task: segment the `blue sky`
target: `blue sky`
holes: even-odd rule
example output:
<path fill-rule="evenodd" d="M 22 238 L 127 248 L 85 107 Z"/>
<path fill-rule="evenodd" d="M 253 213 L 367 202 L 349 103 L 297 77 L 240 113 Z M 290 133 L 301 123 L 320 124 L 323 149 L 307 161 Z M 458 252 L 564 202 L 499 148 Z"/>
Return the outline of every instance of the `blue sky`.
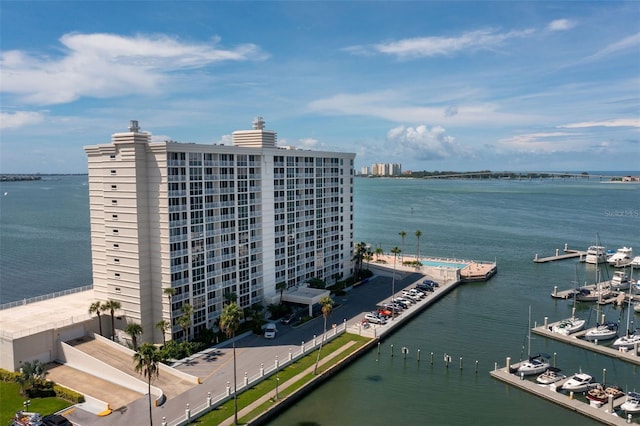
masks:
<path fill-rule="evenodd" d="M 553 171 L 640 170 L 640 2 L 515 1 L 449 2 L 347 1 L 343 2 L 85 1 L 4 1 L 0 3 L 1 48 L 0 79 L 0 167 L 2 173 L 86 173 L 86 157 L 82 146 L 109 142 L 112 133 L 124 131 L 133 118 L 157 140 L 203 143 L 229 143 L 233 130 L 250 129 L 254 116 L 264 116 L 268 129 L 278 131 L 279 144 L 311 149 L 356 152 L 356 169 L 378 162 L 399 162 L 405 170 L 548 170 Z"/>

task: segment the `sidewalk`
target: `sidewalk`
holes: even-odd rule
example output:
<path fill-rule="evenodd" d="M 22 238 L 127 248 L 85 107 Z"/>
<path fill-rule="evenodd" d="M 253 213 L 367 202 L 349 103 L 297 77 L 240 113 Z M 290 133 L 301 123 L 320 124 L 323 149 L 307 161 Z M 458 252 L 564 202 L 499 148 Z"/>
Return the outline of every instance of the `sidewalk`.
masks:
<path fill-rule="evenodd" d="M 247 415 L 266 402 L 274 399 L 274 395 L 271 393 L 266 394 L 238 412 L 238 420 Z M 279 393 L 291 386 L 306 376 L 314 371 L 315 365 L 314 364 L 278 387 Z M 323 366 L 349 348 L 356 342 L 351 341 L 327 355 L 320 360 L 319 366 Z M 220 423 L 220 426 L 234 425 L 234 416 L 232 416 Z M 288 398 L 286 397 L 274 401 L 273 405 L 265 410 L 261 415 L 275 407 Z M 254 420 L 251 419 L 245 423 L 249 424 Z M 323 374 L 321 373 L 316 377 L 319 377 Z"/>

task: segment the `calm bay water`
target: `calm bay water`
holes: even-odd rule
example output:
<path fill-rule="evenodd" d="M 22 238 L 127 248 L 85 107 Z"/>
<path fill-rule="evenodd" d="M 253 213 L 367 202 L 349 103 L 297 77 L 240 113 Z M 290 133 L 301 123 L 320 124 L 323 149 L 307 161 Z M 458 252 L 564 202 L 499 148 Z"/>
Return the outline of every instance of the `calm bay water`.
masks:
<path fill-rule="evenodd" d="M 405 230 L 404 254 L 417 253 L 416 229 L 421 231 L 420 250 L 421 255 L 498 261 L 498 274 L 488 282 L 462 285 L 381 343 L 381 353 L 369 352 L 271 423 L 275 425 L 358 425 L 433 424 L 438 425 L 553 424 L 586 425 L 597 423 L 491 379 L 488 373 L 495 363 L 504 364 L 506 355 L 516 360 L 526 356 L 528 307 L 532 309 L 533 321 L 541 323 L 546 315 L 553 321 L 570 315 L 571 303 L 550 298 L 554 284 L 561 289 L 571 288 L 577 270 L 581 281 L 594 281 L 595 268 L 570 260 L 547 264 L 533 264 L 534 255 L 546 256 L 567 245 L 582 251 L 598 237 L 610 248 L 633 246 L 640 255 L 640 185 L 603 183 L 595 180 L 453 181 L 357 178 L 355 182 L 355 240 L 382 247 L 386 253 L 394 246 L 403 247 L 399 231 Z M 91 271 L 87 176 L 81 176 L 48 177 L 38 182 L 13 182 L 0 184 L 0 222 L 0 303 L 91 284 Z M 602 380 L 602 368 L 606 368 L 607 382 L 640 391 L 640 372 L 637 367 L 540 337 L 532 339 L 532 352 L 557 353 L 558 364 L 567 374 L 582 369 Z M 580 304 L 578 314 L 596 321 L 591 305 Z M 623 311 L 608 306 L 604 311 L 609 319 L 619 319 Z M 445 352 L 453 358 L 452 366 L 445 368 L 442 359 Z M 400 355 L 401 346 L 410 348 L 406 361 Z M 396 347 L 394 358 L 389 355 L 391 343 Z M 417 362 L 417 349 L 421 349 L 421 361 Z M 430 352 L 434 352 L 434 364 L 430 363 Z M 465 367 L 457 368 L 461 356 Z"/>

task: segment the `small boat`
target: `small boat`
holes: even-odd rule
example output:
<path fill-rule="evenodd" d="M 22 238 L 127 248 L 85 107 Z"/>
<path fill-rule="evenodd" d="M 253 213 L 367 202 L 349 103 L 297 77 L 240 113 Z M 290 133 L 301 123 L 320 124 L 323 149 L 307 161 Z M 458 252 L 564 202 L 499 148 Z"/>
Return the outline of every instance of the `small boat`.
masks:
<path fill-rule="evenodd" d="M 525 376 L 530 375 L 540 374 L 550 368 L 549 355 L 544 353 L 540 353 L 535 355 L 531 356 L 526 360 L 521 362 L 517 370 L 516 369 L 516 374 Z"/>
<path fill-rule="evenodd" d="M 615 348 L 633 349 L 636 344 L 640 344 L 640 329 L 636 329 L 636 330 L 632 332 L 631 327 L 632 326 L 631 319 L 631 303 L 633 296 L 633 287 L 630 288 L 628 296 L 628 305 L 626 327 L 626 331 L 625 335 L 616 339 L 612 345 Z M 634 306 L 637 307 L 638 305 Z"/>
<path fill-rule="evenodd" d="M 578 288 L 574 291 L 574 296 L 577 301 L 590 302 L 596 302 L 600 300 L 608 298 L 611 294 L 611 289 L 608 287 L 603 287 L 590 285 Z"/>
<path fill-rule="evenodd" d="M 640 392 L 628 392 L 627 397 L 624 403 L 619 408 L 627 413 L 640 413 Z"/>
<path fill-rule="evenodd" d="M 597 386 L 597 384 L 593 383 L 593 379 L 591 375 L 584 373 L 576 373 L 568 380 L 562 385 L 562 390 L 577 392 L 584 392 L 593 387 Z"/>
<path fill-rule="evenodd" d="M 590 341 L 602 341 L 612 339 L 617 337 L 618 327 L 618 323 L 609 321 L 602 324 L 598 324 L 594 327 L 587 330 L 584 336 L 584 339 Z"/>
<path fill-rule="evenodd" d="M 597 387 L 592 388 L 587 391 L 586 398 L 592 401 L 600 403 L 604 403 L 608 402 L 610 394 L 614 400 L 623 396 L 624 396 L 624 392 L 621 387 L 615 386 L 607 386 L 606 388 L 601 385 L 595 386 Z"/>
<path fill-rule="evenodd" d="M 627 290 L 631 287 L 631 282 L 629 276 L 626 272 L 622 271 L 615 271 L 613 276 L 610 282 L 610 290 L 617 291 Z"/>
<path fill-rule="evenodd" d="M 586 320 L 574 317 L 572 317 L 561 321 L 553 326 L 551 331 L 555 333 L 561 334 L 566 336 L 581 330 L 583 329 L 586 323 Z"/>
<path fill-rule="evenodd" d="M 636 266 L 640 267 L 640 256 L 635 256 L 630 263 L 630 265 L 635 266 Z"/>
<path fill-rule="evenodd" d="M 542 353 L 532 356 L 531 355 L 531 308 L 529 305 L 528 339 L 528 358 L 526 361 L 522 361 L 515 372 L 517 374 L 521 376 L 529 375 L 540 374 L 547 370 L 551 366 L 549 362 L 550 355 Z"/>
<path fill-rule="evenodd" d="M 625 267 L 631 264 L 633 259 L 632 254 L 633 251 L 631 247 L 623 247 L 616 250 L 618 251 L 606 260 L 608 264 L 614 267 Z"/>
<path fill-rule="evenodd" d="M 606 260 L 606 247 L 598 245 L 594 245 L 588 247 L 585 259 L 585 263 L 594 264 L 604 263 Z"/>
<path fill-rule="evenodd" d="M 541 374 L 536 378 L 536 382 L 543 385 L 548 385 L 557 382 L 566 378 L 566 375 L 560 373 L 561 369 L 554 367 L 549 367 L 546 371 Z"/>

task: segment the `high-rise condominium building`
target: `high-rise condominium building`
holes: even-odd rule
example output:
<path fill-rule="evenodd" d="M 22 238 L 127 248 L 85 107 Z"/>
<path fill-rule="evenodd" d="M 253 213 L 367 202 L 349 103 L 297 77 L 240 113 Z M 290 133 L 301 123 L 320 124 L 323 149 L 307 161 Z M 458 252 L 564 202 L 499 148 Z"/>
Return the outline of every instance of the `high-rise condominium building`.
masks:
<path fill-rule="evenodd" d="M 233 146 L 180 143 L 172 141 L 152 142 L 150 134 L 140 130 L 136 121 L 131 121 L 129 131 L 112 135 L 111 143 L 84 147 L 88 157 L 92 257 L 94 293 L 98 299 L 120 301 L 125 321 L 141 323 L 146 341 L 162 341 L 162 333 L 155 326 L 161 319 L 171 322 L 170 338 L 184 339 L 184 331 L 177 321 L 187 304 L 192 307 L 190 334 L 212 327 L 220 314 L 226 297 L 234 292 L 241 307 L 278 302 L 276 284 L 284 282 L 288 288 L 304 286 L 309 279 L 318 278 L 329 284 L 352 273 L 353 235 L 353 200 L 354 154 L 277 148 L 276 132 L 264 129 L 264 121 L 258 116 L 252 130 L 233 132 Z M 168 295 L 167 288 L 173 289 L 173 295 Z"/>

